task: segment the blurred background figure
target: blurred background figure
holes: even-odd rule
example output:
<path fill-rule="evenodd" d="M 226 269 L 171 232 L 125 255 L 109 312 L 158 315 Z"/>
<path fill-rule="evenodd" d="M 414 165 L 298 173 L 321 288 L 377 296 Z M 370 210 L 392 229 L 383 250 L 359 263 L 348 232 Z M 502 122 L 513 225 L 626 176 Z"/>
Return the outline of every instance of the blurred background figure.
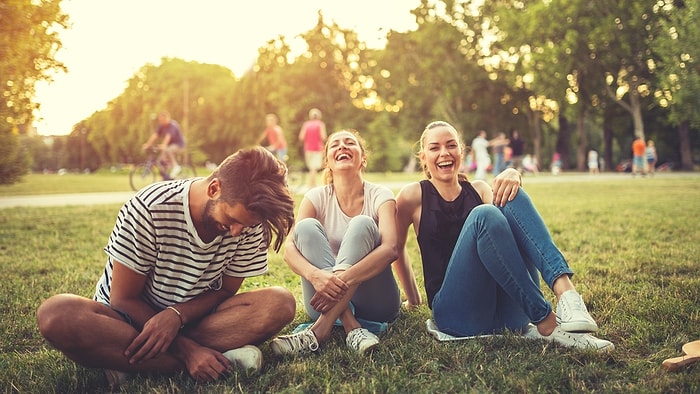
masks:
<path fill-rule="evenodd" d="M 587 161 L 589 170 L 589 174 L 598 174 L 599 172 L 599 159 L 597 151 L 590 149 L 588 153 Z"/>
<path fill-rule="evenodd" d="M 274 114 L 266 114 L 265 121 L 266 127 L 259 137 L 258 143 L 262 144 L 266 140 L 268 144 L 266 148 L 274 154 L 281 161 L 286 162 L 287 156 L 287 143 L 282 129 L 278 124 L 278 117 Z"/>
<path fill-rule="evenodd" d="M 638 174 L 642 175 L 646 175 L 646 164 L 645 160 L 646 144 L 641 137 L 636 137 L 632 144 L 633 158 L 633 163 L 632 174 L 636 176 Z"/>
<path fill-rule="evenodd" d="M 316 108 L 312 108 L 309 112 L 309 119 L 302 126 L 298 137 L 299 141 L 303 142 L 304 152 L 304 158 L 306 166 L 309 172 L 308 181 L 308 186 L 311 188 L 316 186 L 316 176 L 323 164 L 323 153 L 324 145 L 327 135 L 325 123 L 321 120 L 322 114 L 320 110 Z"/>
<path fill-rule="evenodd" d="M 646 159 L 648 168 L 649 175 L 654 175 L 655 171 L 656 164 L 658 159 L 656 150 L 655 145 L 653 140 L 648 140 L 645 150 Z"/>

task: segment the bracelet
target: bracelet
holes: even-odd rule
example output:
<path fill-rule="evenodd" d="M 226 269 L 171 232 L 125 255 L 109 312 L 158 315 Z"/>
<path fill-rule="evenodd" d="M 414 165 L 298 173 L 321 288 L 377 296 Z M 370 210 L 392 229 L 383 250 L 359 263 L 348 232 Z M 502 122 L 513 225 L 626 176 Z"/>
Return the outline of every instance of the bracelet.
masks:
<path fill-rule="evenodd" d="M 169 306 L 165 309 L 169 309 L 171 310 L 177 314 L 181 324 L 180 329 L 184 328 L 185 326 L 182 315 L 176 308 L 172 306 Z"/>

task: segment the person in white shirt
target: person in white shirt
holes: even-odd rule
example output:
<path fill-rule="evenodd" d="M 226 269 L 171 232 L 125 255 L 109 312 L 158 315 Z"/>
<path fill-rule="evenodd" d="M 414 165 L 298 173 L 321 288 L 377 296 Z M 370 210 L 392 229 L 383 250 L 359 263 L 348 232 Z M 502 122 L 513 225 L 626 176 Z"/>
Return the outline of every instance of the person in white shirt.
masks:
<path fill-rule="evenodd" d="M 346 333 L 346 344 L 352 350 L 363 355 L 379 344 L 379 337 L 360 323 L 359 319 L 376 323 L 392 322 L 398 317 L 401 306 L 400 292 L 392 271 L 392 262 L 397 259 L 395 213 L 396 206 L 393 193 L 386 187 L 365 181 L 362 174 L 367 164 L 367 156 L 363 141 L 356 132 L 340 131 L 329 136 L 325 151 L 325 177 L 327 185 L 311 189 L 302 200 L 292 234 L 287 240 L 284 257 L 291 269 L 301 277 L 304 303 L 307 314 L 314 321 L 311 327 L 272 340 L 271 349 L 278 355 L 310 353 L 319 350 L 319 344 L 328 340 L 334 325 L 339 318 Z M 406 291 L 418 294 L 415 282 L 404 281 L 414 276 L 408 264 L 393 267 Z"/>

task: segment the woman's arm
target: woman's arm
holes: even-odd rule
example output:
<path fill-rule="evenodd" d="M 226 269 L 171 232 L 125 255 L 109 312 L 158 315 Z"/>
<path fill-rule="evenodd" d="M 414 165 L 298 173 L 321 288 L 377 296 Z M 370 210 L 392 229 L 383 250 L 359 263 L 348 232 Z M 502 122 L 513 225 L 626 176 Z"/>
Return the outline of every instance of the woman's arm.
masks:
<path fill-rule="evenodd" d="M 418 306 L 422 301 L 406 248 L 409 227 L 412 223 L 417 234 L 417 224 L 420 219 L 420 206 L 421 196 L 420 185 L 416 182 L 403 188 L 397 197 L 396 225 L 397 227 L 397 245 L 398 255 L 397 259 L 393 264 L 393 268 L 400 282 L 407 300 L 407 307 Z"/>

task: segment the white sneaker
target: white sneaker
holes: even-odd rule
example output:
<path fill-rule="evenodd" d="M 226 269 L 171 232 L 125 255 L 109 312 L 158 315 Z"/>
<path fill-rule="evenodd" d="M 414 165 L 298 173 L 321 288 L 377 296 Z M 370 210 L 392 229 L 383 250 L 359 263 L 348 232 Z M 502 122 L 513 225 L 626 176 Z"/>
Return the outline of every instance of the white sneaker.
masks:
<path fill-rule="evenodd" d="M 580 295 L 574 290 L 568 290 L 562 294 L 556 308 L 557 322 L 565 332 L 596 332 L 598 328 L 597 324 L 590 315 Z"/>
<path fill-rule="evenodd" d="M 609 341 L 601 339 L 587 333 L 573 333 L 564 331 L 561 327 L 557 326 L 553 332 L 548 336 L 542 336 L 534 325 L 530 325 L 528 329 L 523 335 L 525 338 L 543 340 L 556 343 L 566 347 L 595 350 L 599 352 L 606 352 L 614 350 L 614 345 Z"/>
<path fill-rule="evenodd" d="M 227 351 L 222 354 L 228 359 L 234 367 L 239 368 L 249 374 L 255 374 L 262 368 L 263 355 L 259 348 L 253 345 L 245 345 L 245 346 Z"/>
<path fill-rule="evenodd" d="M 280 336 L 272 340 L 270 345 L 274 353 L 278 356 L 296 354 L 301 354 L 318 351 L 319 345 L 316 336 L 310 328 L 297 333 L 288 335 Z"/>
<path fill-rule="evenodd" d="M 377 336 L 366 329 L 360 327 L 352 330 L 348 333 L 346 339 L 346 343 L 348 347 L 361 355 L 363 355 L 373 348 L 379 344 L 379 339 Z"/>
<path fill-rule="evenodd" d="M 170 174 L 169 174 L 171 179 L 172 177 L 173 179 L 178 175 L 179 175 L 182 170 L 182 167 L 179 165 L 175 165 L 171 170 Z"/>

